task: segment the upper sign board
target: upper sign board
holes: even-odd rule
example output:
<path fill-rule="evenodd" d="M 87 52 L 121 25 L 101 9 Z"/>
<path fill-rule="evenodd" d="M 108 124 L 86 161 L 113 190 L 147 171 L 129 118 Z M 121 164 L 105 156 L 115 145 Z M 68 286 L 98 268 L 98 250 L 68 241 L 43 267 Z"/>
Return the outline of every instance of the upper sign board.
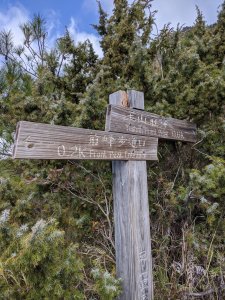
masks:
<path fill-rule="evenodd" d="M 196 125 L 192 123 L 185 120 L 180 120 L 172 118 L 162 117 L 158 115 L 150 113 L 140 110 L 125 108 L 121 106 L 109 105 L 107 110 L 106 123 L 106 131 L 115 132 L 134 134 L 140 136 L 152 136 L 165 139 L 177 140 L 191 142 L 196 142 Z"/>
<path fill-rule="evenodd" d="M 60 159 L 105 160 L 157 160 L 157 151 L 158 139 L 153 137 L 149 137 L 117 133 L 111 133 L 103 131 L 93 130 L 78 128 L 27 122 L 23 121 L 18 123 L 17 128 L 13 158 L 19 158 L 42 159 Z"/>

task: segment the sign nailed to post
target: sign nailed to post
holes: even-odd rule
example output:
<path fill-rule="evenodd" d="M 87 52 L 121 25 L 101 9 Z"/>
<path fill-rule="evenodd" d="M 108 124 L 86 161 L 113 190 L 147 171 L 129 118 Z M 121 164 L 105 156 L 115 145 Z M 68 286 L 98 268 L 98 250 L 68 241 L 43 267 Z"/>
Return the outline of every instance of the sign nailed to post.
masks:
<path fill-rule="evenodd" d="M 166 118 L 153 114 L 144 111 L 144 94 L 133 90 L 127 92 L 119 91 L 110 95 L 110 104 L 108 108 L 106 122 L 106 131 L 101 131 L 70 127 L 42 124 L 22 121 L 18 123 L 13 158 L 46 159 L 53 159 L 112 160 L 113 180 L 114 213 L 115 231 L 115 239 L 117 274 L 122 280 L 123 293 L 118 298 L 122 300 L 153 300 L 153 283 L 150 228 L 146 160 L 157 160 L 157 152 L 158 138 L 177 140 L 191 142 L 196 142 L 196 125 L 189 122 L 170 118 Z"/>
<path fill-rule="evenodd" d="M 172 118 L 168 118 L 164 117 L 158 115 L 135 109 L 126 108 L 121 106 L 109 105 L 107 110 L 106 129 L 107 131 L 133 134 L 143 136 L 154 136 L 160 138 L 176 140 L 191 142 L 196 142 L 196 125 L 190 122 L 184 120 L 180 120 Z"/>
<path fill-rule="evenodd" d="M 70 127 L 28 122 L 23 121 L 18 123 L 13 158 L 19 158 L 42 159 L 68 159 L 115 160 L 157 160 L 157 151 L 158 139 L 153 137 L 149 137 L 126 134 L 112 133 L 101 131 Z"/>

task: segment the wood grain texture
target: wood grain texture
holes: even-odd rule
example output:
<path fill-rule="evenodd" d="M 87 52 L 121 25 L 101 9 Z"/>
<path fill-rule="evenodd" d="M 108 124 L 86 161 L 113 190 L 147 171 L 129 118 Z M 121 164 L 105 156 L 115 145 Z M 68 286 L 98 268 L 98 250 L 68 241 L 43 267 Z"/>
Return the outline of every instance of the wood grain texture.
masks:
<path fill-rule="evenodd" d="M 153 138 L 139 137 L 135 135 L 112 133 L 101 131 L 70 127 L 52 125 L 28 122 L 23 121 L 18 123 L 13 158 L 19 158 L 42 159 L 80 159 L 103 160 L 157 160 L 157 148 L 158 138 Z"/>
<path fill-rule="evenodd" d="M 122 107 L 114 104 L 115 105 L 109 105 L 107 110 L 106 127 L 106 131 L 126 133 L 147 136 L 154 136 L 159 138 L 177 140 L 189 142 L 196 142 L 196 125 L 192 123 L 185 120 L 180 120 L 172 118 L 167 118 L 154 114 L 138 110 L 127 108 Z"/>
<path fill-rule="evenodd" d="M 122 279 L 122 284 L 123 292 L 118 300 L 153 300 L 153 286 L 152 263 L 150 227 L 149 210 L 148 197 L 146 161 L 112 161 L 113 177 L 113 188 L 114 210 L 115 234 L 116 262 L 117 276 Z M 144 98 L 142 93 L 134 91 L 128 94 L 129 104 L 135 99 L 134 103 L 138 103 L 137 107 L 144 107 Z M 110 95 L 110 104 L 112 97 L 114 102 L 121 103 L 121 92 Z M 136 95 L 134 99 L 132 95 Z"/>
<path fill-rule="evenodd" d="M 144 110 L 144 93 L 138 91 L 132 90 L 128 90 L 127 93 L 129 104 L 129 108 L 133 108 L 137 109 Z"/>

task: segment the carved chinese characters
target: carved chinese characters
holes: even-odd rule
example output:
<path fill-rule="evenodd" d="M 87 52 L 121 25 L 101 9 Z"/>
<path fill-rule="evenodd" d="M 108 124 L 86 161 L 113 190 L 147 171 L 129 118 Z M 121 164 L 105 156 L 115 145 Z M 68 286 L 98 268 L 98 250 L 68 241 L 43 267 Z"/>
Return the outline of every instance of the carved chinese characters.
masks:
<path fill-rule="evenodd" d="M 112 133 L 101 131 L 78 128 L 60 126 L 43 124 L 28 122 L 18 122 L 16 142 L 14 149 L 14 158 L 50 159 L 82 159 L 105 160 L 157 160 L 157 138 L 150 138 L 128 134 Z"/>
<path fill-rule="evenodd" d="M 153 136 L 166 139 L 178 140 L 192 142 L 196 142 L 196 125 L 187 121 L 183 120 L 179 120 L 171 118 L 166 118 L 139 110 L 126 108 L 120 107 L 122 106 L 109 105 L 107 113 L 106 128 L 107 131 L 133 134 L 143 136 Z"/>

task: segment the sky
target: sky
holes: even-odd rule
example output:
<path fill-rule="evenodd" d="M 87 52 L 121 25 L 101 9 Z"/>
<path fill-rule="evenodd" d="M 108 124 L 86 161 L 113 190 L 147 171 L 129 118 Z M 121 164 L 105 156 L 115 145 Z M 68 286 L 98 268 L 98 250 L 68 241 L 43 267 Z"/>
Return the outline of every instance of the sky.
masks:
<path fill-rule="evenodd" d="M 31 19 L 33 15 L 39 13 L 46 19 L 48 32 L 49 45 L 53 45 L 56 38 L 62 36 L 65 31 L 65 27 L 68 28 L 75 42 L 75 43 L 82 42 L 88 39 L 93 43 L 96 52 L 101 56 L 102 54 L 99 44 L 99 37 L 90 24 L 97 24 L 98 20 L 98 9 L 96 0 L 10 0 L 0 0 L 0 30 L 11 30 L 14 36 L 14 40 L 17 45 L 22 43 L 22 34 L 19 25 Z M 224 0 L 154 0 L 152 6 L 152 10 L 157 10 L 156 19 L 156 23 L 159 30 L 163 27 L 164 24 L 171 23 L 171 26 L 176 27 L 178 23 L 185 26 L 189 26 L 193 24 L 195 20 L 196 14 L 195 6 L 198 5 L 203 14 L 208 25 L 216 22 L 219 5 L 220 6 Z M 111 14 L 113 7 L 113 0 L 101 0 L 102 6 L 108 14 Z M 130 3 L 135 0 L 129 0 Z"/>

